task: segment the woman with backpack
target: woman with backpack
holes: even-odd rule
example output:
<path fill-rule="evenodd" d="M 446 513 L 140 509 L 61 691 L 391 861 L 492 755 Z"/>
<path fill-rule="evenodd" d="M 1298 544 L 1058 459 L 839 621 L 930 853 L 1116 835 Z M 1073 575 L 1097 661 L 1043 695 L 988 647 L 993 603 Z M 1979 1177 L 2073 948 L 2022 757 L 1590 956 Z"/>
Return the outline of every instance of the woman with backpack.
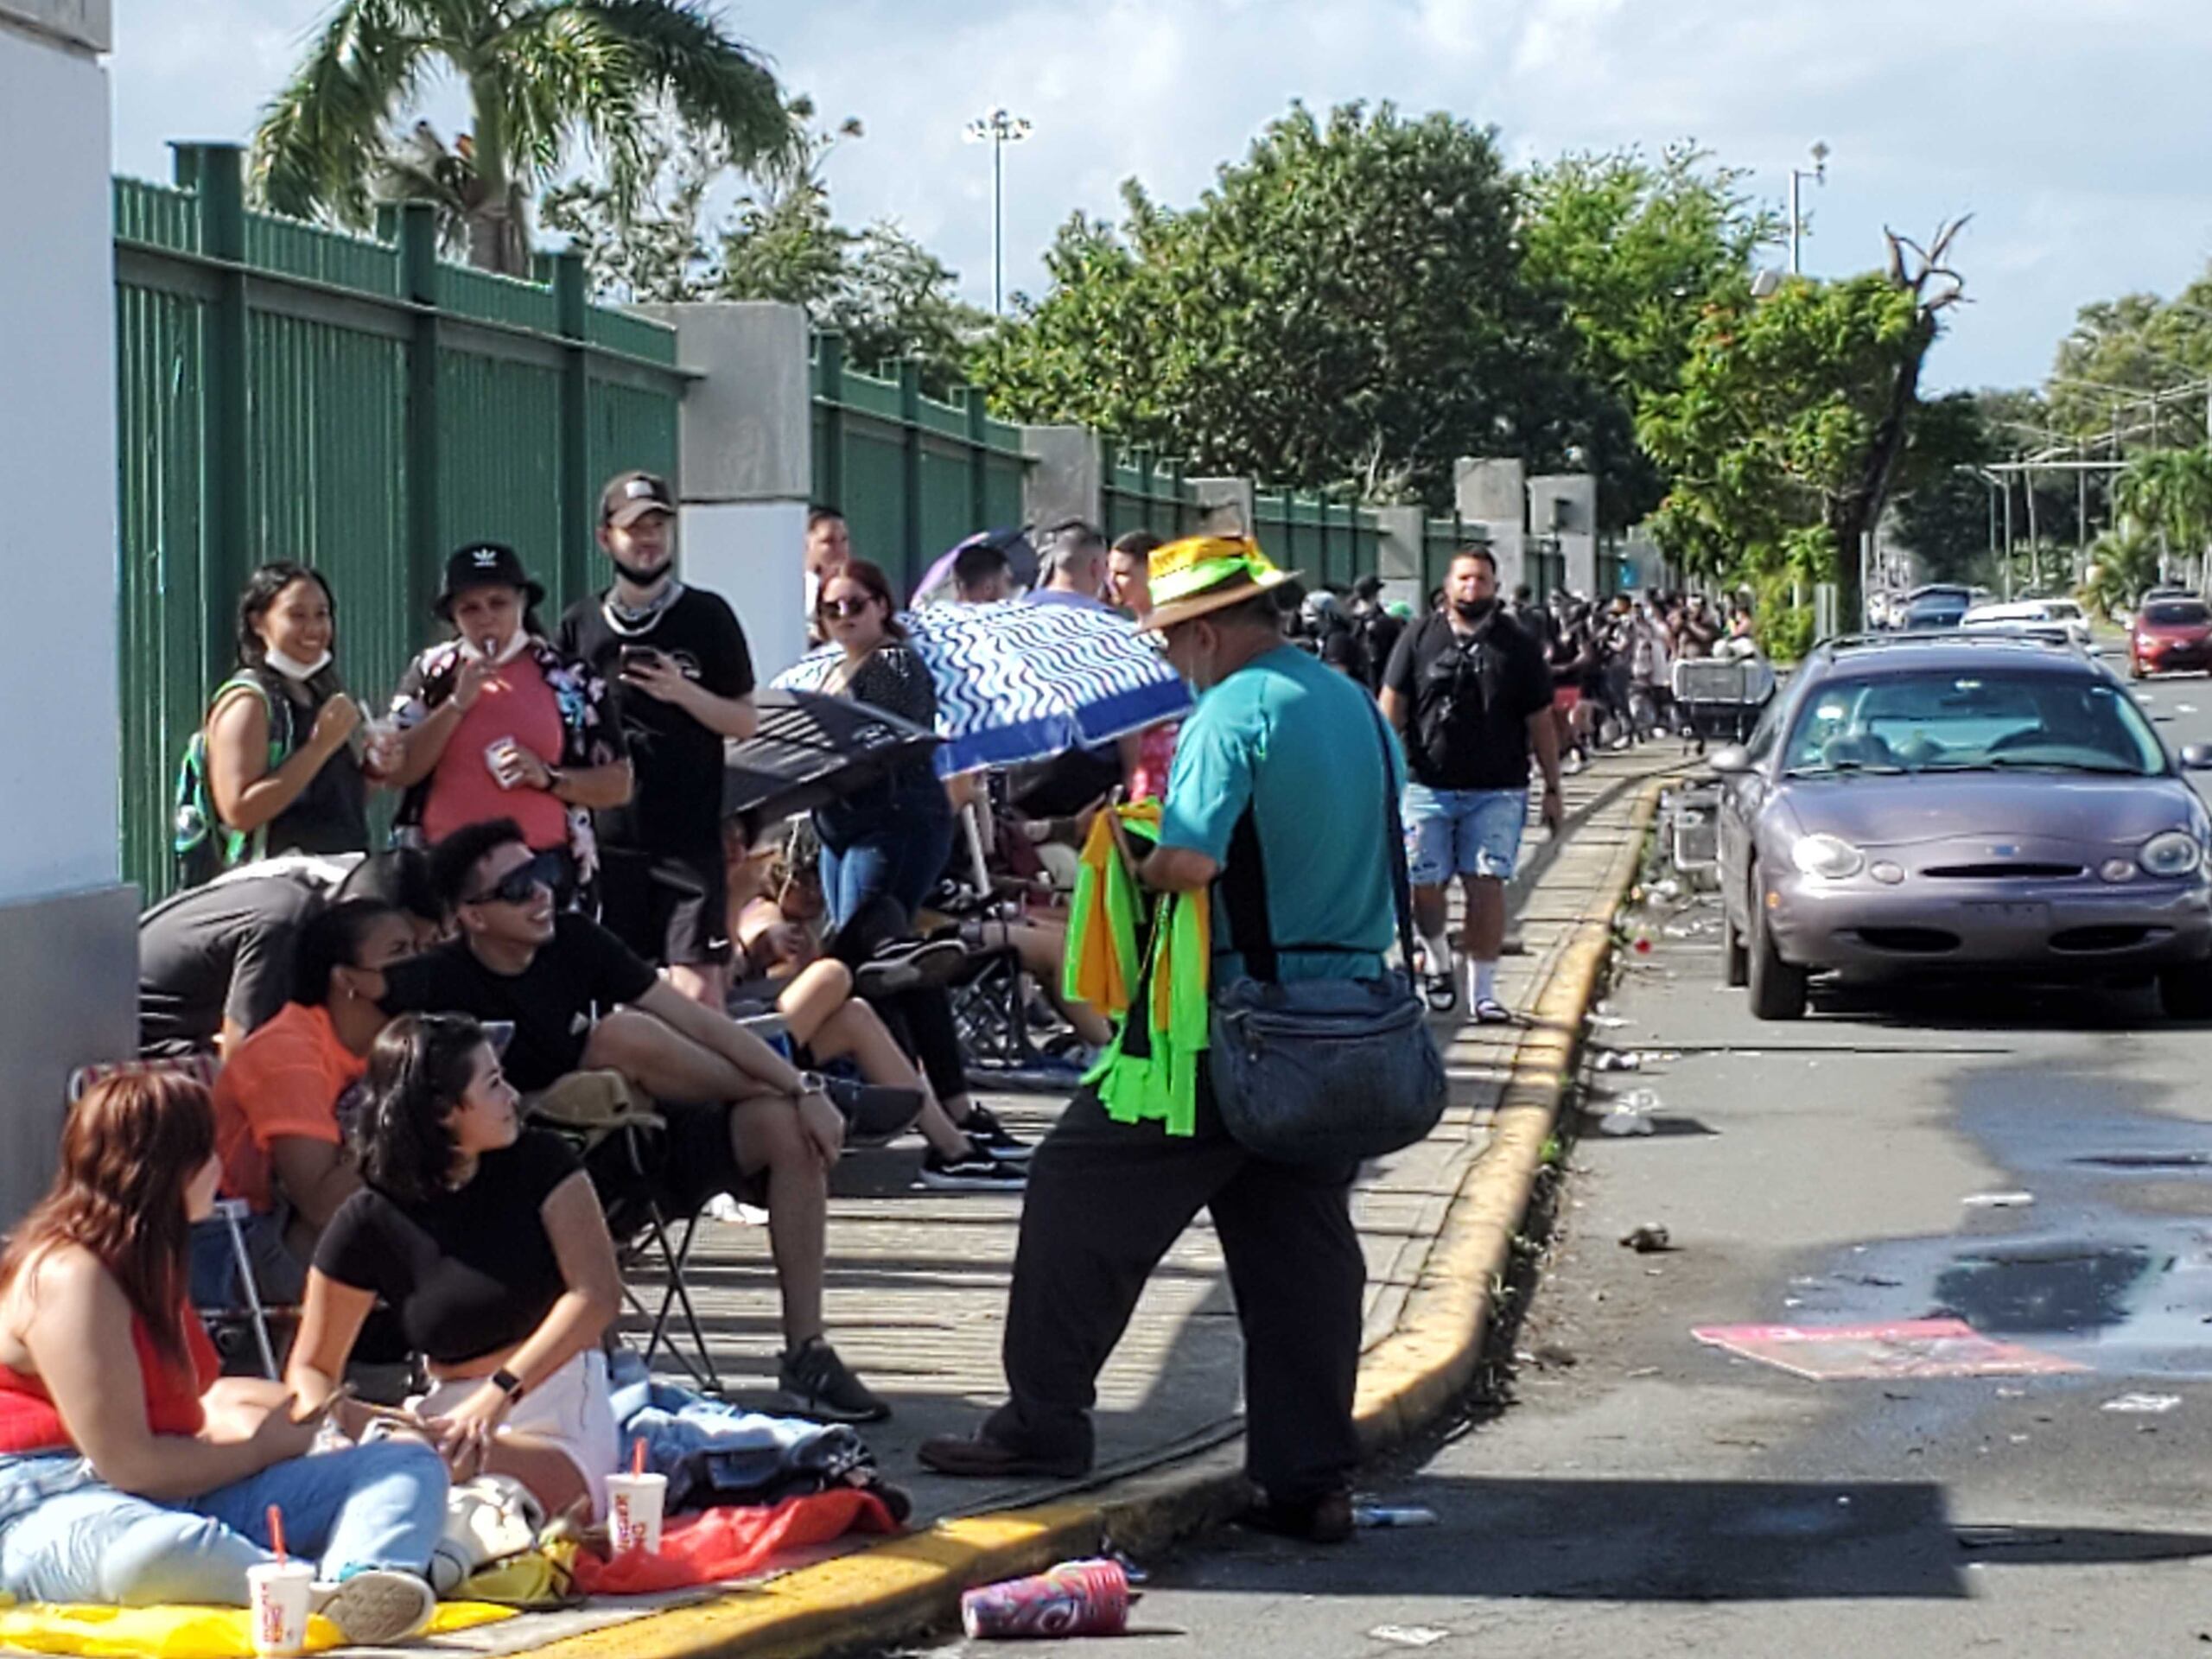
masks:
<path fill-rule="evenodd" d="M 179 806 L 176 848 L 188 880 L 204 880 L 231 866 L 279 854 L 365 852 L 368 848 L 367 791 L 396 758 L 369 738 L 359 705 L 346 691 L 334 663 L 334 601 L 323 576 L 303 565 L 279 561 L 256 569 L 241 594 L 237 619 L 238 667 L 215 692 L 203 728 L 188 758 Z"/>

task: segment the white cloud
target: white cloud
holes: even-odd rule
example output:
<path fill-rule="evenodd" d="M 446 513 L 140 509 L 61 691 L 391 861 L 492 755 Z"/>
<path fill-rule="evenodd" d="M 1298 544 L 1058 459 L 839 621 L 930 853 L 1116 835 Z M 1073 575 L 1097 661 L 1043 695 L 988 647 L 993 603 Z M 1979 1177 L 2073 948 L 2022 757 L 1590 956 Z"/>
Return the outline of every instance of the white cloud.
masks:
<path fill-rule="evenodd" d="M 1493 123 L 1515 158 L 1693 136 L 1755 174 L 1750 186 L 1778 204 L 1788 167 L 1815 137 L 1834 147 L 1827 185 L 1811 193 L 1808 268 L 1833 274 L 1875 264 L 1884 224 L 1923 236 L 1948 214 L 1976 214 L 1958 255 L 1974 298 L 1930 368 L 1937 384 L 2017 383 L 2039 378 L 2080 302 L 2135 288 L 2171 292 L 2202 270 L 2212 238 L 2200 79 L 2212 53 L 2212 10 L 2199 0 L 2029 0 L 1948 7 L 1898 0 L 829 0 L 810 8 L 744 4 L 730 16 L 830 117 L 859 114 L 869 132 L 831 163 L 839 211 L 850 219 L 894 217 L 960 270 L 972 298 L 990 292 L 988 152 L 960 142 L 966 120 L 1001 104 L 1033 118 L 1036 136 L 1007 155 L 1007 285 L 1036 288 L 1040 251 L 1071 211 L 1116 217 L 1119 181 L 1133 175 L 1168 203 L 1189 201 L 1294 96 L 1317 107 L 1357 97 Z M 118 164 L 158 174 L 169 136 L 244 136 L 322 9 L 316 0 L 138 0 L 120 16 L 115 69 Z M 434 112 L 444 122 L 459 113 L 448 90 Z"/>

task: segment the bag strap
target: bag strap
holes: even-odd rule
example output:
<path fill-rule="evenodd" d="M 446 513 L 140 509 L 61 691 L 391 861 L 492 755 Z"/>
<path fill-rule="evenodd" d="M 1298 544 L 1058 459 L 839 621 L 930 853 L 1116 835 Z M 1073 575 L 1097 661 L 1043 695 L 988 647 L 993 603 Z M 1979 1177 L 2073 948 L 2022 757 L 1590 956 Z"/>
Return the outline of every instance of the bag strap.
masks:
<path fill-rule="evenodd" d="M 1222 897 L 1234 949 L 1243 957 L 1249 976 L 1267 983 L 1279 982 L 1280 952 L 1273 937 L 1267 902 L 1263 859 L 1253 807 L 1249 801 L 1232 832 L 1222 878 Z M 1374 722 L 1377 741 L 1389 839 L 1387 850 L 1398 937 L 1406 970 L 1410 976 L 1414 957 L 1414 938 L 1409 877 L 1399 800 L 1391 764 L 1389 735 L 1378 708 L 1371 700 L 1363 699 Z"/>

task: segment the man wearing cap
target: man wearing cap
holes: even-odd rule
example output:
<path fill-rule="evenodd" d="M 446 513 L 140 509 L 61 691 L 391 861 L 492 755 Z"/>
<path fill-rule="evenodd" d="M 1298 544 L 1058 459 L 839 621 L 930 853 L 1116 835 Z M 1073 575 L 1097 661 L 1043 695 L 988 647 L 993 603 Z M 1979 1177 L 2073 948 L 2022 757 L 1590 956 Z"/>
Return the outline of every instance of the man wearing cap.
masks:
<path fill-rule="evenodd" d="M 1160 1117 L 1106 1106 L 1093 1086 L 1078 1094 L 1033 1156 L 1003 1345 L 1010 1399 L 969 1439 L 938 1438 L 921 1448 L 925 1464 L 951 1475 L 1073 1477 L 1090 1468 L 1096 1377 L 1120 1338 L 1150 1272 L 1202 1208 L 1211 1212 L 1227 1263 L 1245 1340 L 1249 1473 L 1264 1495 L 1253 1523 L 1316 1541 L 1342 1541 L 1352 1529 L 1348 1483 L 1358 1453 L 1351 1415 L 1360 1343 L 1364 1264 L 1348 1211 L 1353 1167 L 1291 1166 L 1255 1157 L 1227 1135 L 1201 1060 Z M 1162 895 L 1211 894 L 1212 982 L 1218 987 L 1243 972 L 1231 908 L 1263 905 L 1281 979 L 1379 976 L 1394 931 L 1389 805 L 1403 764 L 1361 687 L 1285 642 L 1272 593 L 1286 577 L 1243 538 L 1197 537 L 1161 547 L 1152 556 L 1146 626 L 1162 636 L 1168 658 L 1198 695 L 1181 731 L 1155 847 L 1137 868 L 1138 880 Z"/>
<path fill-rule="evenodd" d="M 404 674 L 391 711 L 404 752 L 391 780 L 405 791 L 394 828 L 404 844 L 434 845 L 466 823 L 511 817 L 520 824 L 550 884 L 564 901 L 597 875 L 598 858 L 592 814 L 626 803 L 633 787 L 630 763 L 605 680 L 543 638 L 535 611 L 545 594 L 511 546 L 480 541 L 451 555 L 433 612 L 454 628 L 455 637 L 422 653 Z"/>
<path fill-rule="evenodd" d="M 612 478 L 602 490 L 597 539 L 614 567 L 610 588 L 573 605 L 561 620 L 557 645 L 614 687 L 618 716 L 637 780 L 631 799 L 596 816 L 602 868 L 600 894 L 602 923 L 640 957 L 665 969 L 676 988 L 720 1012 L 725 1007 L 730 952 L 721 826 L 724 739 L 749 737 L 755 728 L 754 674 L 746 638 L 729 605 L 717 594 L 686 585 L 675 575 L 675 502 L 664 479 L 633 470 Z"/>

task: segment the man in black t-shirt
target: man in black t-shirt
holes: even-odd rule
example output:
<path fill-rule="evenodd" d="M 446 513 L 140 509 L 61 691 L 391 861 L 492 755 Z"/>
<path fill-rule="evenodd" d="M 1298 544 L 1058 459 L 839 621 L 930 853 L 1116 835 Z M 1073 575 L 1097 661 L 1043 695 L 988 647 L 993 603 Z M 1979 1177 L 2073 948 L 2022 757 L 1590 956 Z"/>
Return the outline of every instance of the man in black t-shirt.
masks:
<path fill-rule="evenodd" d="M 628 804 L 597 812 L 602 919 L 634 952 L 666 968 L 677 988 L 713 1009 L 725 1007 L 730 951 L 721 825 L 724 739 L 749 737 L 755 728 L 754 675 L 746 638 L 728 604 L 716 594 L 684 585 L 674 574 L 675 504 L 664 480 L 634 470 L 617 475 L 603 489 L 597 540 L 613 562 L 616 579 L 609 589 L 574 604 L 562 619 L 556 643 L 564 653 L 584 661 L 613 687 L 636 782 Z"/>
<path fill-rule="evenodd" d="M 1386 717 L 1405 734 L 1410 778 L 1403 806 L 1415 921 L 1427 958 L 1423 988 L 1433 1010 L 1448 1012 L 1458 999 L 1446 927 L 1449 881 L 1459 875 L 1466 897 L 1464 947 L 1471 966 L 1469 1000 L 1478 1020 L 1500 1024 L 1512 1018 L 1496 996 L 1495 979 L 1505 926 L 1504 883 L 1513 875 L 1526 817 L 1529 756 L 1532 747 L 1543 773 L 1542 817 L 1555 834 L 1562 820 L 1559 754 L 1548 671 L 1541 645 L 1520 629 L 1497 603 L 1496 562 L 1487 549 L 1471 546 L 1455 555 L 1447 578 L 1444 608 L 1421 618 L 1400 638 L 1385 671 L 1380 701 Z"/>
<path fill-rule="evenodd" d="M 702 1203 L 717 1191 L 753 1191 L 766 1198 L 788 1345 L 779 1369 L 784 1402 L 803 1414 L 861 1422 L 888 1415 L 888 1408 L 847 1368 L 824 1339 L 822 1310 L 828 1171 L 841 1155 L 845 1123 L 817 1074 L 799 1072 L 766 1044 L 721 1013 L 704 1008 L 665 982 L 605 929 L 578 913 L 557 912 L 543 870 L 512 821 L 466 825 L 432 850 L 432 875 L 460 927 L 455 940 L 386 969 L 385 1012 L 455 1012 L 515 1027 L 502 1058 L 506 1076 L 527 1099 L 578 1071 L 613 1071 L 652 1100 L 668 1124 L 662 1179 L 685 1203 Z"/>

